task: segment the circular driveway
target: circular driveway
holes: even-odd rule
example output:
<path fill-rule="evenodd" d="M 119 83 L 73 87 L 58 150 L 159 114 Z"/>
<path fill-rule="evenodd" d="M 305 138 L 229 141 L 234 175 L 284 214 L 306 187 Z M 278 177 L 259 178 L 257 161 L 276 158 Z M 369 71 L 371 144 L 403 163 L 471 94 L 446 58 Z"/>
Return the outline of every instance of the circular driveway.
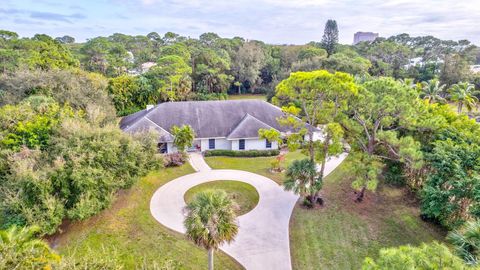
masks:
<path fill-rule="evenodd" d="M 150 206 L 151 212 L 155 219 L 165 226 L 178 232 L 185 233 L 183 222 L 184 218 L 183 209 L 186 205 L 183 196 L 188 189 L 202 183 L 218 180 L 235 180 L 245 182 L 255 187 L 259 194 L 259 202 L 253 210 L 244 215 L 238 217 L 239 232 L 233 243 L 221 246 L 222 250 L 233 257 L 247 269 L 270 269 L 287 270 L 291 269 L 289 242 L 289 220 L 298 196 L 286 191 L 280 186 L 268 178 L 250 172 L 235 170 L 205 170 L 178 178 L 164 185 L 156 191 L 151 200 Z"/>
<path fill-rule="evenodd" d="M 245 182 L 255 187 L 259 194 L 259 202 L 253 210 L 243 215 L 238 217 L 239 229 L 238 235 L 232 243 L 221 246 L 222 250 L 234 258 L 248 270 L 291 270 L 291 263 L 289 243 L 289 221 L 295 204 L 299 197 L 291 192 L 286 191 L 272 180 L 266 177 L 249 172 L 237 170 L 211 170 L 205 162 L 202 156 L 197 153 L 192 153 L 189 162 L 197 172 L 177 178 L 160 187 L 154 194 L 150 203 L 151 213 L 156 220 L 165 226 L 180 233 L 186 233 L 183 223 L 185 215 L 183 210 L 186 205 L 184 198 L 185 192 L 196 185 L 217 180 L 233 180 Z M 326 164 L 325 176 L 332 172 L 348 155 L 344 153 L 337 157 L 330 157 Z"/>

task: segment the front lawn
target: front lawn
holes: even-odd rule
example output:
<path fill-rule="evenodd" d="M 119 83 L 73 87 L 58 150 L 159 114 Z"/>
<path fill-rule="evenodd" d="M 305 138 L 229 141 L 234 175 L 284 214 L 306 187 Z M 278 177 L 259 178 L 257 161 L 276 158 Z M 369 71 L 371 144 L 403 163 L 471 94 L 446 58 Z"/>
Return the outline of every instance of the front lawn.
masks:
<path fill-rule="evenodd" d="M 174 178 L 194 172 L 188 164 L 180 167 L 163 169 L 153 173 L 142 179 L 129 190 L 119 196 L 113 206 L 94 217 L 83 222 L 78 222 L 64 228 L 65 232 L 50 239 L 55 248 L 62 254 L 79 258 L 86 256 L 114 256 L 120 263 L 124 265 L 124 269 L 160 269 L 167 262 L 178 262 L 180 269 L 205 269 L 207 265 L 207 251 L 197 247 L 183 236 L 162 226 L 151 216 L 149 206 L 151 198 L 156 189 Z M 243 269 L 240 265 L 230 257 L 219 251 L 215 256 L 215 269 Z"/>
<path fill-rule="evenodd" d="M 227 157 L 221 157 L 218 156 L 214 157 L 206 157 L 205 159 L 207 163 L 211 168 L 216 169 L 234 169 L 248 171 L 261 175 L 265 176 L 273 180 L 279 184 L 283 183 L 283 173 L 274 173 L 270 172 L 270 162 L 276 157 L 263 157 L 249 158 Z M 288 166 L 293 160 L 297 159 L 306 158 L 299 150 L 295 152 L 290 152 L 286 154 L 284 163 L 281 165 L 284 167 Z"/>
<path fill-rule="evenodd" d="M 322 192 L 326 205 L 321 209 L 307 210 L 296 204 L 290 223 L 290 243 L 293 269 L 359 269 L 366 256 L 377 258 L 380 248 L 408 244 L 417 245 L 421 243 L 436 240 L 442 241 L 445 235 L 444 231 L 434 225 L 423 222 L 419 217 L 419 211 L 417 201 L 403 189 L 381 184 L 375 194 L 367 193 L 365 201 L 359 204 L 353 202 L 353 194 L 350 185 L 353 176 L 350 172 L 352 157 L 348 157 L 339 167 L 326 178 Z M 236 169 L 249 171 L 269 177 L 280 184 L 283 180 L 284 174 L 276 174 L 269 172 L 270 162 L 273 158 L 249 158 L 209 157 L 205 159 L 213 169 Z M 286 165 L 295 159 L 306 158 L 299 151 L 286 155 Z"/>
<path fill-rule="evenodd" d="M 228 99 L 231 100 L 235 100 L 252 99 L 257 99 L 266 101 L 266 95 L 258 94 L 240 94 L 242 95 L 235 94 L 231 94 L 233 95 L 228 95 Z"/>
<path fill-rule="evenodd" d="M 326 204 L 322 209 L 308 210 L 296 205 L 290 223 L 290 239 L 293 269 L 359 269 L 366 256 L 376 258 L 380 248 L 410 244 L 414 245 L 435 240 L 442 241 L 445 235 L 444 231 L 433 225 L 422 221 L 419 217 L 419 211 L 417 201 L 403 189 L 381 184 L 375 194 L 367 193 L 365 201 L 361 203 L 354 203 L 350 184 L 353 177 L 350 173 L 351 159 L 350 157 L 326 178 L 322 192 Z"/>
<path fill-rule="evenodd" d="M 198 193 L 203 192 L 207 190 L 222 190 L 226 192 L 229 198 L 230 198 L 237 204 L 238 208 L 235 213 L 239 216 L 245 214 L 252 210 L 258 203 L 259 199 L 259 195 L 256 189 L 252 185 L 242 182 L 238 181 L 226 180 L 219 180 L 215 181 L 204 183 L 191 188 L 185 193 L 184 198 L 187 204 L 193 200 Z"/>

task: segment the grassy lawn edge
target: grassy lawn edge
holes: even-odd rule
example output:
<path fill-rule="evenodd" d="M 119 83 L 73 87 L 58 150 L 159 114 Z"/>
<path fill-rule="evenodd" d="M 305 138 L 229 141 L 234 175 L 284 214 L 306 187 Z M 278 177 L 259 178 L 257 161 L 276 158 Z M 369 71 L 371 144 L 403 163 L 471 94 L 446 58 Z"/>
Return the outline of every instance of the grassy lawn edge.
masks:
<path fill-rule="evenodd" d="M 85 221 L 71 223 L 64 227 L 62 232 L 49 239 L 54 248 L 63 256 L 70 256 L 74 258 L 112 256 L 127 269 L 143 269 L 145 265 L 155 265 L 160 268 L 167 264 L 173 264 L 176 269 L 205 269 L 207 265 L 207 252 L 186 239 L 184 235 L 169 229 L 157 222 L 150 213 L 150 200 L 154 192 L 162 185 L 174 179 L 195 172 L 188 163 L 182 166 L 173 168 L 167 168 L 152 172 L 138 181 L 131 189 L 123 191 L 119 194 L 110 208 L 106 209 L 97 215 Z M 234 258 L 219 250 L 215 256 L 215 269 L 244 269 Z"/>

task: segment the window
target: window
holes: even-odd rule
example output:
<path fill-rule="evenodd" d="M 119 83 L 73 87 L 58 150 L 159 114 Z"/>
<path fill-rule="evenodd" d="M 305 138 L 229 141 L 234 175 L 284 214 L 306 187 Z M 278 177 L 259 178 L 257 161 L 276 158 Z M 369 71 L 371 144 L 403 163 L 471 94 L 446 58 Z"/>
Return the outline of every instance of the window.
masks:
<path fill-rule="evenodd" d="M 157 147 L 158 147 L 159 152 L 163 154 L 167 153 L 168 151 L 167 143 L 158 143 Z"/>
<path fill-rule="evenodd" d="M 215 139 L 209 139 L 209 149 L 215 149 Z"/>
<path fill-rule="evenodd" d="M 240 139 L 239 142 L 239 150 L 245 150 L 245 140 L 244 139 Z"/>
<path fill-rule="evenodd" d="M 272 145 L 271 142 L 266 139 L 265 142 L 266 140 L 266 148 L 270 149 L 271 147 L 272 149 Z"/>

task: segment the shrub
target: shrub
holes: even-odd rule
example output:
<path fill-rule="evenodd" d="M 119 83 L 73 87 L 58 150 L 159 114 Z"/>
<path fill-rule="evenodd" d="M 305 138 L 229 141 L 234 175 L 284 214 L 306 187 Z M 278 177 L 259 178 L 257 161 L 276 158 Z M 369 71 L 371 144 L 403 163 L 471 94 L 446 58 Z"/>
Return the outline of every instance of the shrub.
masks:
<path fill-rule="evenodd" d="M 271 171 L 276 172 L 281 172 L 283 170 L 282 165 L 285 159 L 285 155 L 283 154 L 281 154 L 274 158 L 270 163 L 271 167 Z"/>
<path fill-rule="evenodd" d="M 7 230 L 0 231 L 0 269 L 52 269 L 52 266 L 60 261 L 60 256 L 53 251 L 46 242 L 35 238 L 35 234 L 39 231 L 39 227 L 25 227 L 21 228 L 16 226 L 12 226 Z"/>
<path fill-rule="evenodd" d="M 165 154 L 164 157 L 164 166 L 167 167 L 172 167 L 179 166 L 183 165 L 186 161 L 187 160 L 187 156 L 186 154 L 181 152 L 178 152 L 176 153 Z"/>
<path fill-rule="evenodd" d="M 404 170 L 403 166 L 400 162 L 394 161 L 389 161 L 389 160 L 385 162 L 386 165 L 384 171 L 384 178 L 386 183 L 396 186 L 401 186 L 405 185 L 406 182 L 404 174 Z"/>
<path fill-rule="evenodd" d="M 11 225 L 39 225 L 41 234 L 53 234 L 65 218 L 77 220 L 85 219 L 108 207 L 118 190 L 128 188 L 140 177 L 144 175 L 150 170 L 163 165 L 155 159 L 156 148 L 155 139 L 151 136 L 135 139 L 122 132 L 116 127 L 95 127 L 80 119 L 66 119 L 52 133 L 51 138 L 45 149 L 34 150 L 24 147 L 18 153 L 11 149 L 5 149 L 0 152 L 0 225 L 5 227 Z"/>
<path fill-rule="evenodd" d="M 368 257 L 365 259 L 361 269 L 364 270 L 400 269 L 467 269 L 466 265 L 462 261 L 462 260 L 453 254 L 446 245 L 435 242 L 428 244 L 424 243 L 418 247 L 407 246 L 403 246 L 392 248 L 385 248 L 380 250 L 378 258 L 374 259 Z"/>
<path fill-rule="evenodd" d="M 244 151 L 226 150 L 216 149 L 218 150 L 208 150 L 204 152 L 204 156 L 208 157 L 209 156 L 220 156 L 239 157 L 261 157 L 276 156 L 280 154 L 280 150 L 248 150 Z"/>

